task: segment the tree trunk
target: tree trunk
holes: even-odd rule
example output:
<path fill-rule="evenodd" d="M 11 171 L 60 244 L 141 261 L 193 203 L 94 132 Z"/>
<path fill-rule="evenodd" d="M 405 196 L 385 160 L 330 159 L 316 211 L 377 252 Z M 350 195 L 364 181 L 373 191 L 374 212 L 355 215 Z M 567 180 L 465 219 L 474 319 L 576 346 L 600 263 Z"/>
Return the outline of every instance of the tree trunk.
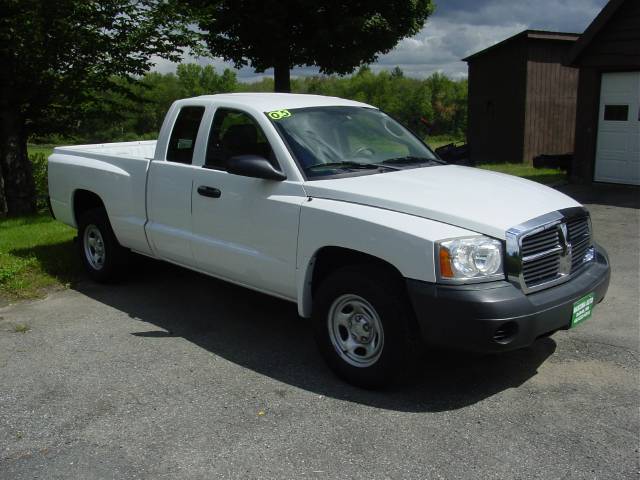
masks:
<path fill-rule="evenodd" d="M 287 62 L 282 62 L 275 66 L 274 67 L 274 92 L 281 92 L 288 93 L 291 91 L 290 78 L 290 67 Z"/>
<path fill-rule="evenodd" d="M 4 179 L 2 163 L 0 160 L 0 218 L 6 216 L 8 212 L 8 209 L 6 199 L 4 184 Z M 0 153 L 1 155 L 1 148 Z"/>
<path fill-rule="evenodd" d="M 13 216 L 36 213 L 36 199 L 35 186 L 30 162 L 28 158 L 26 137 L 23 125 L 18 114 L 10 110 L 1 110 L 0 115 L 0 215 Z"/>

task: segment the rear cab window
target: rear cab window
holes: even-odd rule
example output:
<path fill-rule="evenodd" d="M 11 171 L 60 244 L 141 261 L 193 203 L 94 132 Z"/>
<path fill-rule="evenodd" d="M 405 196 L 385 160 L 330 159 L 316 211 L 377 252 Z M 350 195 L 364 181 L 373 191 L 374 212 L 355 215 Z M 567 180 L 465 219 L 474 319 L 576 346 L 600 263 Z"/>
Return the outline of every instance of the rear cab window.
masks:
<path fill-rule="evenodd" d="M 191 164 L 192 162 L 198 132 L 205 110 L 205 106 L 186 106 L 181 108 L 173 127 L 168 146 L 166 158 L 167 161 L 186 164 Z"/>

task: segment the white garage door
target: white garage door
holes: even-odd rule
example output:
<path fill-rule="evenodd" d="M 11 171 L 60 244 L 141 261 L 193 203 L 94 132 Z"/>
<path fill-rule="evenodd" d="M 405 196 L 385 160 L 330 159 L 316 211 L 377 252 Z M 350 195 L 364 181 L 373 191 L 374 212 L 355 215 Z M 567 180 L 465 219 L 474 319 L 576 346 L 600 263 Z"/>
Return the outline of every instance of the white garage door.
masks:
<path fill-rule="evenodd" d="M 598 132 L 594 180 L 598 181 L 640 185 L 640 72 L 602 73 Z"/>

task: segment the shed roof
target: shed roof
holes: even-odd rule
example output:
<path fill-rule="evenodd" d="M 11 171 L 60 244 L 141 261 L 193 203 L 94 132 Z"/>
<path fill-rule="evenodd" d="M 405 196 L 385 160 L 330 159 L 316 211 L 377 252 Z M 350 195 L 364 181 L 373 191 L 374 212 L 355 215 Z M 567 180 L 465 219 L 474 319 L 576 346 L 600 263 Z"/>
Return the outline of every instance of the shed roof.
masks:
<path fill-rule="evenodd" d="M 586 29 L 579 39 L 568 53 L 566 59 L 566 64 L 572 66 L 579 66 L 579 58 L 585 49 L 613 16 L 619 8 L 623 5 L 626 0 L 609 0 L 605 6 Z"/>
<path fill-rule="evenodd" d="M 556 41 L 575 42 L 580 36 L 580 34 L 574 33 L 537 30 L 532 30 L 525 30 L 515 35 L 462 59 L 462 61 L 468 62 L 506 45 L 522 39 L 531 40 Z"/>

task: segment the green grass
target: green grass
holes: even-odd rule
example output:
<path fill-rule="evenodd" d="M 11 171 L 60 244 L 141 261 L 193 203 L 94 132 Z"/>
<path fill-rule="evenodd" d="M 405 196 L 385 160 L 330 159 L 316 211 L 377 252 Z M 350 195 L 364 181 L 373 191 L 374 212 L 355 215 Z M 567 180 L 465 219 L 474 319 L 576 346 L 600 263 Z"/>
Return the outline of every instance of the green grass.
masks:
<path fill-rule="evenodd" d="M 434 136 L 428 136 L 423 140 L 434 150 L 442 146 L 452 143 L 466 143 L 465 139 L 458 137 L 446 135 L 438 135 Z"/>
<path fill-rule="evenodd" d="M 529 165 L 519 163 L 515 164 L 506 163 L 504 164 L 482 164 L 478 166 L 480 168 L 503 173 L 517 176 L 548 185 L 559 184 L 563 183 L 567 181 L 567 173 L 559 169 L 545 168 L 535 168 Z"/>
<path fill-rule="evenodd" d="M 14 332 L 17 333 L 27 333 L 29 330 L 30 332 L 30 327 L 28 325 L 19 323 L 14 325 Z"/>
<path fill-rule="evenodd" d="M 563 170 L 550 168 L 535 168 L 529 165 L 520 163 L 501 163 L 499 164 L 482 164 L 477 166 L 480 168 L 512 175 L 549 185 L 555 185 L 567 182 L 567 174 Z M 425 139 L 426 143 L 434 150 L 439 147 L 451 143 L 464 143 L 465 139 L 444 135 L 439 136 L 430 136 Z"/>
<path fill-rule="evenodd" d="M 72 241 L 76 231 L 44 214 L 29 217 L 0 219 L 0 305 L 12 301 L 42 296 L 50 289 L 63 287 L 78 278 L 81 270 Z"/>
<path fill-rule="evenodd" d="M 27 147 L 28 153 L 31 157 L 31 155 L 41 154 L 46 158 L 53 153 L 53 148 L 59 145 L 47 144 L 28 144 Z"/>

